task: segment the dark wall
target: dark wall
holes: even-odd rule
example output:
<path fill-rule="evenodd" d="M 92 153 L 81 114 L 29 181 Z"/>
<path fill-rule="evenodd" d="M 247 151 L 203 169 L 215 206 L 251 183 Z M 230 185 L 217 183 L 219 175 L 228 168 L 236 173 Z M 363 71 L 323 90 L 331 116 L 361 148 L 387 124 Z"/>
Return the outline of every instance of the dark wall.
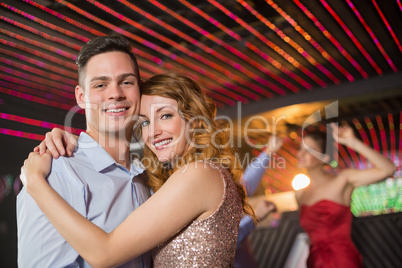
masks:
<path fill-rule="evenodd" d="M 352 238 L 357 247 L 362 255 L 365 268 L 381 268 L 402 267 L 402 236 L 401 232 L 402 228 L 402 212 L 391 214 L 354 218 L 352 226 Z M 255 257 L 260 268 L 283 268 L 289 253 L 297 234 L 303 231 L 299 224 L 299 212 L 285 212 L 278 227 L 274 228 L 263 228 L 255 230 L 250 236 L 252 246 L 254 250 Z"/>
<path fill-rule="evenodd" d="M 15 203 L 16 198 L 14 194 L 11 194 L 5 198 L 0 205 L 0 267 L 8 268 L 17 267 L 16 261 L 17 257 L 17 243 L 16 245 L 17 237 Z"/>
<path fill-rule="evenodd" d="M 353 240 L 363 257 L 364 268 L 391 267 L 402 267 L 402 212 L 390 214 L 358 218 L 354 219 L 352 227 L 352 236 Z"/>

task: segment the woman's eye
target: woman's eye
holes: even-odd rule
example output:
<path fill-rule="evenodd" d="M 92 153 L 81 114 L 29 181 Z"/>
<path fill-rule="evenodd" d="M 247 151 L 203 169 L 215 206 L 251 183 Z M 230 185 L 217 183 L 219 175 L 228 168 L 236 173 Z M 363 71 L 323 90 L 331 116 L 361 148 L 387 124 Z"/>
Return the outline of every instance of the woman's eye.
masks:
<path fill-rule="evenodd" d="M 150 121 L 142 121 L 140 124 L 141 127 L 147 127 L 150 123 Z"/>
<path fill-rule="evenodd" d="M 168 119 L 172 117 L 174 115 L 170 114 L 163 114 L 161 117 L 161 119 Z"/>

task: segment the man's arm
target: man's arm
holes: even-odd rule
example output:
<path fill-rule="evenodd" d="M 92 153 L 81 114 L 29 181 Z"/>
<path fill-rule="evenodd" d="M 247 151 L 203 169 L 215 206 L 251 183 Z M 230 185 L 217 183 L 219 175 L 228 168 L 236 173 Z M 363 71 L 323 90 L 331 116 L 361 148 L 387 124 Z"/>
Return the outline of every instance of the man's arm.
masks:
<path fill-rule="evenodd" d="M 243 180 L 245 185 L 246 191 L 248 196 L 252 195 L 256 190 L 261 180 L 267 166 L 269 162 L 269 155 L 262 151 L 258 157 L 250 164 L 248 165 L 243 174 Z M 238 238 L 237 243 L 237 248 L 241 244 L 244 239 L 254 230 L 256 226 L 254 220 L 249 216 L 244 216 L 240 222 Z"/>
<path fill-rule="evenodd" d="M 248 165 L 243 174 L 243 179 L 247 194 L 249 196 L 253 195 L 257 188 L 261 180 L 266 168 L 268 167 L 269 161 L 272 154 L 277 152 L 282 146 L 284 142 L 283 138 L 278 137 L 273 135 L 270 138 L 266 146 L 259 155 L 260 156 L 256 157 L 252 163 Z"/>
<path fill-rule="evenodd" d="M 22 268 L 27 267 L 63 267 L 71 265 L 71 267 L 78 266 L 77 260 L 78 254 L 62 237 L 46 218 L 30 195 L 23 188 L 17 198 L 17 217 L 18 239 L 18 267 Z M 63 177 L 62 173 L 56 172 L 51 172 L 48 178 L 49 184 L 71 204 L 82 213 L 85 213 L 84 188 L 79 190 L 71 188 L 74 187 Z"/>
<path fill-rule="evenodd" d="M 255 228 L 256 227 L 254 222 L 250 216 L 245 216 L 241 219 L 238 238 L 237 243 L 237 247 L 239 247 L 242 242 Z M 261 221 L 265 219 L 269 214 L 276 211 L 277 209 L 276 205 L 272 202 L 267 200 L 263 200 L 261 201 L 260 201 L 255 210 L 256 215 L 259 220 Z"/>
<path fill-rule="evenodd" d="M 268 167 L 269 159 L 269 155 L 263 151 L 259 154 L 259 156 L 255 158 L 253 162 L 248 165 L 243 174 L 243 179 L 247 194 L 249 196 L 253 195 L 257 188 L 261 180 L 266 168 Z"/>
<path fill-rule="evenodd" d="M 253 220 L 250 216 L 246 215 L 241 219 L 240 223 L 238 236 L 237 243 L 236 247 L 239 247 L 240 245 L 247 236 L 254 230 L 256 226 Z"/>
<path fill-rule="evenodd" d="M 280 149 L 284 142 L 282 138 L 275 136 L 271 136 L 267 146 L 252 163 L 248 165 L 243 174 L 243 179 L 247 194 L 249 196 L 253 195 L 256 190 L 269 163 L 270 157 L 272 153 L 276 153 Z M 238 239 L 237 246 L 254 230 L 256 226 L 252 218 L 248 216 L 244 216 L 240 222 Z M 266 217 L 271 211 L 267 213 L 262 213 L 258 216 L 258 211 L 256 210 L 257 217 L 261 219 Z M 264 206 L 262 203 L 258 205 L 262 207 Z"/>

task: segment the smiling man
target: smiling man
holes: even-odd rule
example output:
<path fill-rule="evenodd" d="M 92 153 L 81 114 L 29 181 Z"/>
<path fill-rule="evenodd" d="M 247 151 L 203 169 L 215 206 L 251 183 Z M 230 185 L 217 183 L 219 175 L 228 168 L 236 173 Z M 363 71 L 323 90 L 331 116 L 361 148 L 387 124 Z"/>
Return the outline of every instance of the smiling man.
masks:
<path fill-rule="evenodd" d="M 81 50 L 77 58 L 79 84 L 75 90 L 76 99 L 79 106 L 85 110 L 87 124 L 86 131 L 79 136 L 77 149 L 71 157 L 61 157 L 53 160 L 52 169 L 47 179 L 50 185 L 75 209 L 92 222 L 108 232 L 114 229 L 135 209 L 149 198 L 150 192 L 146 184 L 146 177 L 142 169 L 130 160 L 129 147 L 133 129 L 139 110 L 140 98 L 139 86 L 140 80 L 137 62 L 128 40 L 120 36 L 102 36 L 89 41 Z M 18 249 L 18 264 L 20 268 L 29 267 L 90 267 L 62 237 L 43 214 L 34 201 L 23 188 L 17 199 Z M 150 254 L 145 254 L 121 266 L 122 267 L 151 267 Z"/>

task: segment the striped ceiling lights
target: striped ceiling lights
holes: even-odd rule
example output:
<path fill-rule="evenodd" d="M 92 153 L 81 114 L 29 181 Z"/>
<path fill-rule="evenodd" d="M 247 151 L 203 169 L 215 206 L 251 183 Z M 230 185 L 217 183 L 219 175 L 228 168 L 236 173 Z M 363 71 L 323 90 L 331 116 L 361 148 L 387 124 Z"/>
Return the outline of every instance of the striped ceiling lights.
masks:
<path fill-rule="evenodd" d="M 35 57 L 56 57 L 69 64 L 63 66 L 67 72 L 75 72 L 76 68 L 71 66 L 76 54 L 85 42 L 96 36 L 119 33 L 132 40 L 145 78 L 157 73 L 175 69 L 185 72 L 202 83 L 220 107 L 235 105 L 236 100 L 245 103 L 327 86 L 397 71 L 401 68 L 401 45 L 396 32 L 399 21 L 388 21 L 386 15 L 399 12 L 399 2 L 386 1 L 381 7 L 375 0 L 369 1 L 297 1 L 210 1 L 197 6 L 195 1 L 178 0 L 167 3 L 150 0 L 141 2 L 121 0 L 117 1 L 40 1 L 19 0 L 1 2 L 1 41 L 5 51 L 14 44 L 37 51 Z M 59 63 L 50 69 L 59 74 Z M 70 87 L 71 83 L 62 82 L 62 86 Z M 48 72 L 49 68 L 40 66 L 44 71 Z M 19 58 L 18 54 L 9 56 Z"/>

